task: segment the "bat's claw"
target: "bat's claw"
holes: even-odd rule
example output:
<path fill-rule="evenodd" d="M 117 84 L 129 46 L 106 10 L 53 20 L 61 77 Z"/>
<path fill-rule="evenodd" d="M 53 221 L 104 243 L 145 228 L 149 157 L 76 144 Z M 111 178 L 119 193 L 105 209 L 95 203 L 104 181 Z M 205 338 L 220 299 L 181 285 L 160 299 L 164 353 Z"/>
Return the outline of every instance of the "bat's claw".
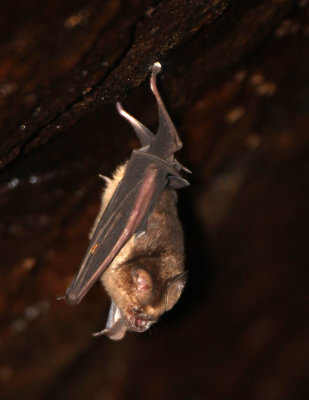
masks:
<path fill-rule="evenodd" d="M 105 184 L 110 184 L 112 180 L 113 179 L 111 179 L 108 177 L 101 174 L 99 174 L 99 177 L 105 181 L 107 183 Z"/>
<path fill-rule="evenodd" d="M 184 171 L 187 173 L 192 174 L 192 171 L 187 168 L 188 167 L 183 166 L 180 162 L 175 159 L 174 160 L 175 168 L 179 171 L 183 170 Z"/>
<path fill-rule="evenodd" d="M 188 181 L 181 177 L 175 176 L 169 176 L 168 179 L 168 186 L 173 189 L 180 189 L 185 187 L 190 186 L 190 183 Z"/>
<path fill-rule="evenodd" d="M 103 330 L 98 332 L 93 333 L 92 336 L 94 337 L 98 337 L 104 335 L 106 333 L 106 329 Z"/>
<path fill-rule="evenodd" d="M 153 73 L 156 75 L 158 75 L 162 70 L 162 66 L 160 62 L 155 62 L 150 68 L 150 69 L 152 72 Z"/>
<path fill-rule="evenodd" d="M 60 296 L 55 299 L 58 301 L 66 300 L 66 296 L 64 295 L 65 296 Z"/>

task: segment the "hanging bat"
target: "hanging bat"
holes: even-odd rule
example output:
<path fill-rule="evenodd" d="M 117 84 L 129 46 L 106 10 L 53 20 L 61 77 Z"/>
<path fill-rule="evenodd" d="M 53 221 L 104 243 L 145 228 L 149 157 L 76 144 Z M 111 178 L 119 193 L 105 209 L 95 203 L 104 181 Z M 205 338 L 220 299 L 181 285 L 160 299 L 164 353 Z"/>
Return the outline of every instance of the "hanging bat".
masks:
<path fill-rule="evenodd" d="M 131 159 L 116 169 L 112 178 L 103 177 L 107 183 L 102 198 L 102 205 L 90 235 L 90 243 L 77 275 L 66 293 L 65 298 L 68 304 L 76 304 L 80 302 L 97 280 L 101 280 L 111 298 L 111 304 L 106 329 L 93 335 L 105 334 L 115 341 L 121 339 L 127 330 L 141 332 L 147 330 L 166 311 L 172 308 L 179 298 L 185 285 L 183 234 L 176 207 L 177 197 L 175 190 L 190 185 L 180 174 L 181 170 L 189 171 L 174 158 L 174 153 L 182 147 L 177 131 L 168 114 L 156 86 L 156 77 L 161 71 L 161 64 L 156 61 L 151 68 L 150 86 L 157 102 L 159 114 L 159 127 L 156 135 L 123 109 L 120 103 L 116 103 L 118 111 L 129 122 L 137 134 L 141 147 L 132 151 Z"/>

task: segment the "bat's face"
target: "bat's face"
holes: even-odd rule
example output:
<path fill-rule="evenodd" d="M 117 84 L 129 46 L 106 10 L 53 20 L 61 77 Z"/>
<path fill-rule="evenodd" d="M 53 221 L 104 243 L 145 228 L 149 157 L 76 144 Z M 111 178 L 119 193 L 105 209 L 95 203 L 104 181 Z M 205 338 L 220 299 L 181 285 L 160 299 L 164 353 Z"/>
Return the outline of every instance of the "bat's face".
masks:
<path fill-rule="evenodd" d="M 186 274 L 182 272 L 175 272 L 163 265 L 157 265 L 162 259 L 156 259 L 153 257 L 139 257 L 139 259 L 128 262 L 117 268 L 107 270 L 104 276 L 104 284 L 111 296 L 113 300 L 118 307 L 127 328 L 132 331 L 142 332 L 148 329 L 166 311 L 171 309 L 179 299 L 185 285 L 186 278 Z"/>

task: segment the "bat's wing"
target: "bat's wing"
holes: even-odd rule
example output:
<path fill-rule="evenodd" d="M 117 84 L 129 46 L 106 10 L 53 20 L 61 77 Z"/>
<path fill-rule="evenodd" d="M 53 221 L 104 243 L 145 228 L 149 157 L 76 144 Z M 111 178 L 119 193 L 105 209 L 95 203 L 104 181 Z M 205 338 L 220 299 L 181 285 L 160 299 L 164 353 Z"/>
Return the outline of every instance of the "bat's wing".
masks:
<path fill-rule="evenodd" d="M 146 153 L 135 151 L 128 163 L 124 177 L 118 186 L 107 207 L 94 233 L 81 266 L 77 275 L 66 294 L 66 299 L 68 303 L 73 304 L 79 303 L 89 290 L 100 277 L 121 249 L 132 236 L 134 234 L 146 230 L 148 219 L 153 210 L 159 195 L 167 183 L 166 174 L 173 172 L 178 175 L 177 170 L 173 169 L 169 164 Z"/>

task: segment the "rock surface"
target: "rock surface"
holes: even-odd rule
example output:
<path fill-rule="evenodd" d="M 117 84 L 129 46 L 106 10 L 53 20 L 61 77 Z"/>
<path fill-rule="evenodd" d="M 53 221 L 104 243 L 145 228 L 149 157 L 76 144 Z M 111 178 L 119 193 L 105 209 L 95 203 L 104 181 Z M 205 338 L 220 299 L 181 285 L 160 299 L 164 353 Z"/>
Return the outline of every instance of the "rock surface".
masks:
<path fill-rule="evenodd" d="M 308 311 L 309 149 L 309 5 L 306 1 L 277 0 L 247 1 L 235 0 L 187 1 L 183 0 L 145 1 L 54 0 L 25 2 L 15 0 L 7 3 L 1 12 L 0 75 L 0 270 L 1 276 L 0 399 L 88 400 L 137 399 L 216 400 L 220 399 L 289 400 L 308 399 L 309 341 Z M 77 308 L 56 301 L 56 297 L 64 294 L 81 261 L 88 242 L 88 233 L 98 209 L 102 184 L 97 174 L 107 175 L 130 155 L 137 142 L 131 129 L 117 114 L 113 103 L 120 98 L 132 114 L 155 130 L 158 113 L 148 87 L 148 67 L 157 59 L 164 65 L 159 84 L 162 94 L 185 146 L 177 158 L 193 171 L 191 187 L 179 193 L 180 214 L 184 224 L 187 253 L 188 285 L 179 304 L 148 332 L 140 335 L 130 333 L 122 342 L 113 343 L 106 338 L 93 338 L 90 333 L 102 329 L 107 317 L 109 301 L 99 283 Z"/>

